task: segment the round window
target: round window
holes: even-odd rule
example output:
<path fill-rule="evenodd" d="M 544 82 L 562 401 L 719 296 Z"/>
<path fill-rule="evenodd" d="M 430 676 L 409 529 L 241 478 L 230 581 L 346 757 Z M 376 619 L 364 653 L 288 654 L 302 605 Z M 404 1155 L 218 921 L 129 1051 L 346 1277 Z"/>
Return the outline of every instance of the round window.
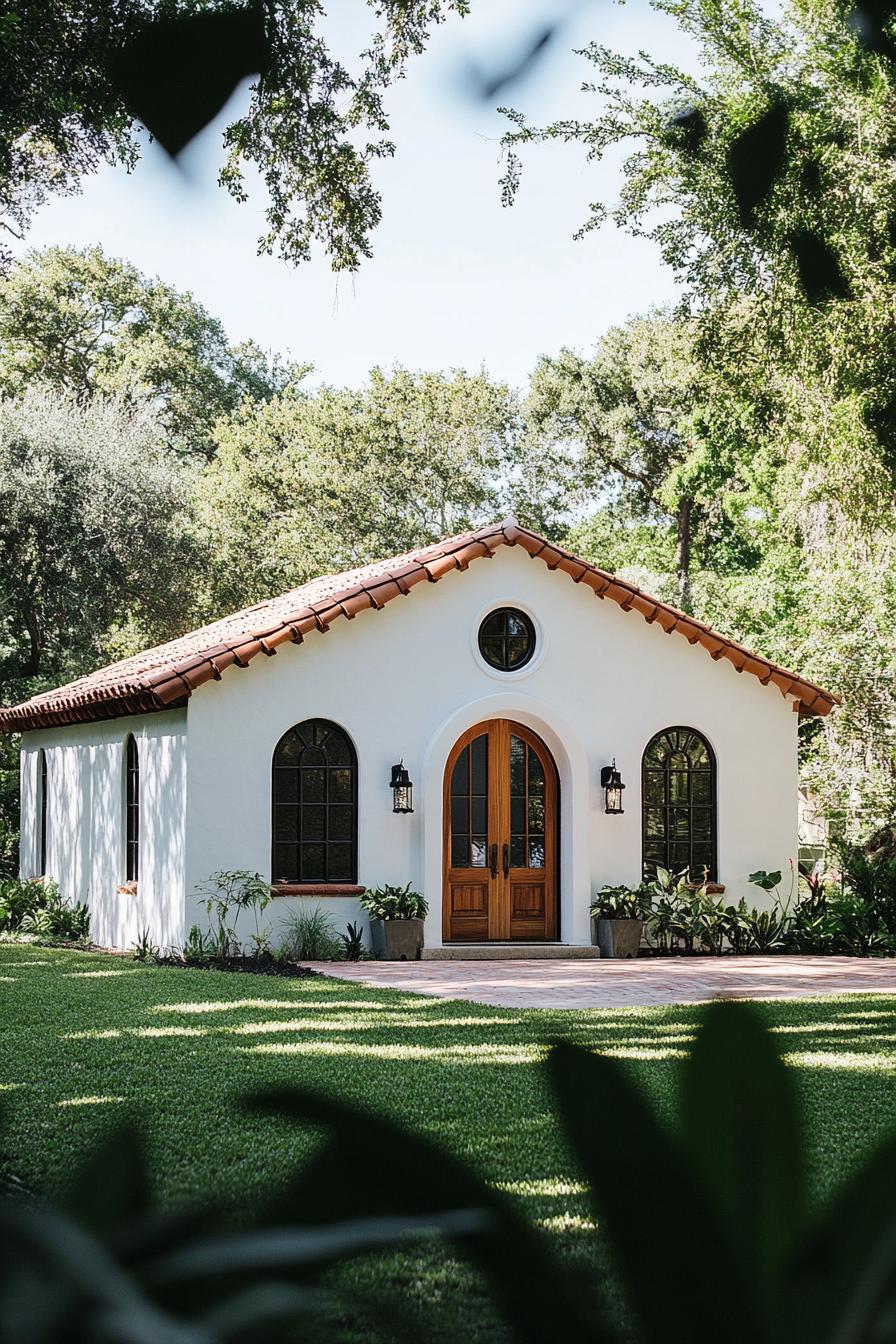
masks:
<path fill-rule="evenodd" d="M 492 667 L 500 671 L 511 672 L 520 669 L 530 661 L 535 650 L 535 629 L 532 621 L 524 612 L 514 608 L 500 608 L 488 613 L 479 628 L 478 643 L 480 652 L 484 660 Z"/>

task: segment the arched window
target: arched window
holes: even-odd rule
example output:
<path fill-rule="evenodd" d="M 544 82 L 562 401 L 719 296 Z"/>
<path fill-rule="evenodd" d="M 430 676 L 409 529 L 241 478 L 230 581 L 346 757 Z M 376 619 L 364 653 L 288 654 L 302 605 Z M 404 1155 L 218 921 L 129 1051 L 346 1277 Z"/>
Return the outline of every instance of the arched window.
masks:
<path fill-rule="evenodd" d="M 38 819 L 39 830 L 38 841 L 39 871 L 40 877 L 46 875 L 47 867 L 47 813 L 48 783 L 46 753 L 41 748 L 38 754 Z"/>
<path fill-rule="evenodd" d="M 136 882 L 138 879 L 139 865 L 139 758 L 136 740 L 132 734 L 127 737 L 125 766 L 126 772 L 125 807 L 126 837 L 125 851 L 126 857 L 126 880 Z"/>
<path fill-rule="evenodd" d="M 716 879 L 716 770 L 713 752 L 705 738 L 695 730 L 684 726 L 662 730 L 652 739 L 645 750 L 642 767 L 643 871 L 646 878 L 654 877 L 658 864 L 675 873 L 687 868 L 693 880 L 702 880 L 705 870 L 711 879 Z"/>
<path fill-rule="evenodd" d="M 273 755 L 273 879 L 275 883 L 355 883 L 357 868 L 357 764 L 355 751 L 346 733 L 330 721 L 310 718 L 290 729 L 280 740 Z"/>

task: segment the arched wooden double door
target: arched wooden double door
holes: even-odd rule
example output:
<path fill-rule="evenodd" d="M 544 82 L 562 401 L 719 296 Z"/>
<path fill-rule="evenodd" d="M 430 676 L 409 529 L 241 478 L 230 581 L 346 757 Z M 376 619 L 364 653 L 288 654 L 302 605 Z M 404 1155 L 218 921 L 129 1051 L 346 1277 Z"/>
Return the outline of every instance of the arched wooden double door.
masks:
<path fill-rule="evenodd" d="M 475 726 L 460 738 L 448 758 L 444 783 L 444 859 L 443 934 L 445 941 L 550 940 L 557 937 L 557 896 L 558 780 L 553 757 L 539 737 L 524 725 L 498 718 Z"/>

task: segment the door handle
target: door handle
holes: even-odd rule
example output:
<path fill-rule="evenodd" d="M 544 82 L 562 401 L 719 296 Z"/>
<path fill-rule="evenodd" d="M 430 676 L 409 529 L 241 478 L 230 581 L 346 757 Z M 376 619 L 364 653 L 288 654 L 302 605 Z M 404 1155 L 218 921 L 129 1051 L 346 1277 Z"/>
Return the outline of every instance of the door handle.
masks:
<path fill-rule="evenodd" d="M 497 852 L 498 848 L 496 843 L 493 843 L 490 848 L 490 865 L 491 877 L 494 879 L 497 875 L 497 869 L 498 859 Z"/>
<path fill-rule="evenodd" d="M 509 876 L 510 868 L 509 847 L 508 843 L 505 842 L 502 847 L 503 873 L 505 878 Z"/>

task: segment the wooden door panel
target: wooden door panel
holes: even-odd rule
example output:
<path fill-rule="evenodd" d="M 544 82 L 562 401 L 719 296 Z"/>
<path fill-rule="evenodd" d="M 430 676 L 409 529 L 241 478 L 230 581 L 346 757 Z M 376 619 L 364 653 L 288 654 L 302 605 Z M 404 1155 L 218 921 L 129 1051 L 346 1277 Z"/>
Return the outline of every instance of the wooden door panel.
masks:
<path fill-rule="evenodd" d="M 457 742 L 446 765 L 444 792 L 444 844 L 443 935 L 446 941 L 508 940 L 512 939 L 543 940 L 557 937 L 557 776 L 552 756 L 534 732 L 509 720 L 493 720 L 468 730 Z"/>
<path fill-rule="evenodd" d="M 448 893 L 449 910 L 448 917 L 452 940 L 483 941 L 488 938 L 489 893 L 487 880 L 478 882 L 473 881 L 453 880 L 449 878 Z"/>

